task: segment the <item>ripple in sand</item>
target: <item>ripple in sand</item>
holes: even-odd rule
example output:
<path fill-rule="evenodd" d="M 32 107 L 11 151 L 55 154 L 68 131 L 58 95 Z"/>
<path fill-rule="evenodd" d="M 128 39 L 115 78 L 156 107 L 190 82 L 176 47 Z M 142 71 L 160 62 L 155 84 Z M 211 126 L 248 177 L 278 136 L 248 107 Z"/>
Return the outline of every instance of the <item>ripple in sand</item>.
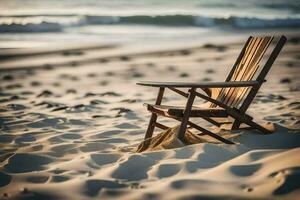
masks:
<path fill-rule="evenodd" d="M 68 94 L 76 94 L 77 92 L 77 90 L 73 89 L 67 89 L 66 92 Z"/>
<path fill-rule="evenodd" d="M 66 127 L 64 126 L 66 121 L 66 118 L 45 118 L 38 121 L 34 122 L 33 122 L 27 125 L 28 126 L 34 128 L 39 128 L 52 127 L 58 129 L 65 129 Z"/>
<path fill-rule="evenodd" d="M 86 181 L 85 190 L 85 192 L 84 193 L 89 196 L 97 196 L 102 189 L 117 189 L 126 187 L 126 185 L 117 182 L 105 180 L 95 180 L 94 179 Z"/>
<path fill-rule="evenodd" d="M 97 134 L 91 137 L 94 138 L 104 138 L 111 137 L 113 135 L 117 135 L 123 132 L 122 130 L 110 130 L 112 131 L 107 131 Z"/>
<path fill-rule="evenodd" d="M 231 166 L 229 170 L 234 174 L 238 176 L 250 176 L 252 175 L 262 167 L 261 164 L 253 164 L 249 165 L 239 165 Z"/>
<path fill-rule="evenodd" d="M 36 141 L 36 138 L 31 134 L 33 133 L 26 133 L 28 134 L 23 134 L 23 135 L 15 139 L 15 143 L 20 144 L 34 142 Z"/>
<path fill-rule="evenodd" d="M 112 118 L 108 115 L 93 115 L 92 118 Z"/>
<path fill-rule="evenodd" d="M 175 181 L 171 183 L 171 187 L 175 189 L 187 189 L 192 187 L 193 188 L 201 188 L 203 189 L 209 187 L 211 182 L 210 181 L 202 180 L 185 179 L 181 180 Z"/>
<path fill-rule="evenodd" d="M 189 77 L 189 74 L 187 73 L 182 73 L 178 76 L 182 78 Z"/>
<path fill-rule="evenodd" d="M 13 140 L 15 136 L 7 134 L 1 134 L 0 137 L 0 143 L 11 143 Z"/>
<path fill-rule="evenodd" d="M 189 148 L 187 145 L 187 147 L 176 149 L 175 150 L 175 156 L 173 157 L 180 159 L 187 159 L 192 157 L 195 152 L 195 149 L 193 148 Z"/>
<path fill-rule="evenodd" d="M 141 99 L 123 99 L 125 100 L 121 100 L 120 102 L 131 103 L 141 102 Z"/>
<path fill-rule="evenodd" d="M 100 166 L 109 164 L 114 163 L 117 161 L 121 158 L 121 155 L 117 154 L 110 154 L 101 153 L 97 154 L 91 154 L 91 158 L 96 164 Z"/>
<path fill-rule="evenodd" d="M 38 93 L 37 97 L 48 97 L 53 95 L 53 93 L 49 90 L 46 90 L 42 91 L 39 95 Z"/>
<path fill-rule="evenodd" d="M 98 105 L 96 104 L 108 104 L 108 102 L 107 101 L 99 100 L 92 100 L 91 99 L 90 104 Z"/>
<path fill-rule="evenodd" d="M 112 174 L 112 178 L 122 179 L 130 181 L 139 181 L 148 177 L 147 173 L 150 168 L 156 163 L 154 160 L 148 158 L 148 157 L 141 155 L 131 155 L 127 160 L 119 164 L 119 166 Z"/>
<path fill-rule="evenodd" d="M 11 176 L 6 174 L 2 172 L 0 172 L 0 187 L 3 187 L 7 185 L 11 182 Z"/>
<path fill-rule="evenodd" d="M 289 78 L 282 78 L 280 81 L 280 83 L 291 83 L 293 81 Z"/>
<path fill-rule="evenodd" d="M 118 128 L 123 129 L 136 129 L 141 127 L 131 124 L 127 123 L 123 123 L 115 126 Z"/>
<path fill-rule="evenodd" d="M 35 87 L 36 86 L 40 86 L 41 84 L 41 82 L 37 81 L 33 81 L 29 84 L 32 84 L 30 85 Z"/>
<path fill-rule="evenodd" d="M 288 170 L 288 173 L 284 173 L 284 183 L 279 186 L 273 193 L 275 195 L 282 195 L 287 194 L 300 189 L 300 181 L 299 183 L 300 177 L 300 167 L 295 167 L 293 168 L 292 168 L 284 170 L 284 172 L 287 172 Z"/>
<path fill-rule="evenodd" d="M 99 95 L 102 96 L 113 96 L 117 97 L 122 96 L 121 94 L 114 92 L 106 92 Z"/>
<path fill-rule="evenodd" d="M 116 107 L 118 108 L 114 108 L 110 109 L 113 111 L 116 110 L 118 111 L 118 114 L 130 112 L 132 112 L 132 110 L 126 108 L 120 107 Z"/>
<path fill-rule="evenodd" d="M 74 140 L 82 138 L 82 136 L 78 134 L 70 133 L 66 133 L 68 134 L 64 134 L 60 136 L 61 138 L 70 140 Z"/>
<path fill-rule="evenodd" d="M 62 157 L 66 154 L 74 154 L 78 152 L 77 147 L 77 145 L 75 144 L 61 144 L 63 145 L 58 145 L 54 147 L 51 148 L 51 152 L 48 153 L 49 155 L 57 157 Z"/>
<path fill-rule="evenodd" d="M 215 73 L 215 70 L 211 69 L 207 69 L 205 72 L 208 74 L 212 74 Z"/>
<path fill-rule="evenodd" d="M 87 125 L 87 122 L 80 120 L 75 119 L 72 119 L 68 120 L 69 123 L 73 125 Z"/>
<path fill-rule="evenodd" d="M 6 81 L 10 81 L 14 80 L 14 77 L 12 75 L 6 74 L 8 75 L 5 75 L 1 78 Z"/>
<path fill-rule="evenodd" d="M 23 110 L 27 108 L 27 107 L 21 104 L 9 104 L 5 107 L 9 108 L 9 110 L 14 110 L 15 111 L 19 110 Z"/>
<path fill-rule="evenodd" d="M 13 173 L 23 173 L 35 171 L 40 171 L 45 169 L 45 166 L 53 161 L 53 159 L 49 157 L 45 156 L 38 155 L 32 154 L 22 153 L 18 153 L 9 158 L 8 163 L 4 167 L 6 171 Z"/>
<path fill-rule="evenodd" d="M 119 138 L 111 138 L 109 139 L 105 139 L 101 140 L 101 142 L 108 143 L 122 143 L 127 144 L 128 142 L 128 140 L 127 139 Z"/>
<path fill-rule="evenodd" d="M 35 183 L 39 184 L 42 183 L 46 183 L 48 181 L 49 177 L 47 176 L 29 176 L 31 177 L 27 177 L 26 180 L 27 181 L 31 183 Z"/>
<path fill-rule="evenodd" d="M 51 180 L 51 182 L 57 183 L 64 182 L 70 179 L 69 177 L 63 176 L 53 176 Z"/>
<path fill-rule="evenodd" d="M 181 169 L 179 165 L 177 164 L 163 164 L 161 165 L 160 165 L 158 170 L 157 172 L 157 176 L 160 178 L 164 178 L 173 176 L 177 174 L 180 170 Z"/>
<path fill-rule="evenodd" d="M 84 152 L 88 152 L 101 151 L 105 150 L 110 149 L 114 146 L 110 144 L 102 142 L 91 142 L 93 143 L 88 143 L 81 147 L 80 148 L 81 151 Z"/>
<path fill-rule="evenodd" d="M 104 86 L 108 85 L 109 83 L 109 81 L 103 80 L 105 81 L 101 81 L 100 80 L 99 85 Z"/>
<path fill-rule="evenodd" d="M 215 49 L 220 52 L 223 52 L 227 50 L 229 48 L 223 45 L 218 45 L 210 44 L 206 44 L 202 46 L 204 47 L 202 48 L 211 49 Z"/>

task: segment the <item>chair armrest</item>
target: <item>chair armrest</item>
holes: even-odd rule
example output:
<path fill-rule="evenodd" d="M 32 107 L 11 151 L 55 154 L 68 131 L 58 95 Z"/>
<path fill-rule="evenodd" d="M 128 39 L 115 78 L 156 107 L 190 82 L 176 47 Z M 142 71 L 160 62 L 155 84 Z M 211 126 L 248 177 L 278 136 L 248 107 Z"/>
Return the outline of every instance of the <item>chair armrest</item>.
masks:
<path fill-rule="evenodd" d="M 138 85 L 154 87 L 166 87 L 185 88 L 221 88 L 240 87 L 252 87 L 257 85 L 260 83 L 257 81 L 240 81 L 220 82 L 205 82 L 201 83 L 183 82 L 158 82 L 142 81 L 144 82 L 139 82 L 137 83 Z"/>

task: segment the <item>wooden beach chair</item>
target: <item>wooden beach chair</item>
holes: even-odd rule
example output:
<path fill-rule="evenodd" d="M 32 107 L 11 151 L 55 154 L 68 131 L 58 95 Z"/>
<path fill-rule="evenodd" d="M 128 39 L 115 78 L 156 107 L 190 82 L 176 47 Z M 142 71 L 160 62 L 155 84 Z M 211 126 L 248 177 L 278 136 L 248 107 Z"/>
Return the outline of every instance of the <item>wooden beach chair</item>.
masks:
<path fill-rule="evenodd" d="M 231 130 L 239 129 L 242 124 L 258 130 L 263 133 L 270 133 L 272 131 L 253 121 L 253 117 L 246 113 L 247 110 L 263 83 L 266 81 L 265 78 L 275 60 L 279 54 L 287 39 L 285 36 L 281 36 L 275 45 L 264 65 L 260 67 L 259 63 L 275 37 L 256 37 L 250 36 L 244 46 L 229 74 L 224 82 L 191 83 L 187 82 L 139 82 L 138 85 L 156 87 L 159 89 L 155 104 L 146 104 L 148 110 L 152 113 L 148 127 L 145 136 L 145 140 L 151 138 L 155 127 L 165 130 L 170 128 L 156 121 L 159 115 L 161 116 L 174 119 L 181 122 L 178 132 L 178 136 L 181 141 L 184 141 L 184 136 L 187 128 L 194 128 L 202 132 L 201 134 L 206 134 L 222 142 L 229 144 L 234 144 L 233 142 L 194 123 L 189 119 L 196 117 L 203 119 L 218 127 L 228 122 Z M 165 89 L 168 89 L 188 99 L 185 106 L 179 106 L 161 105 Z M 194 101 L 197 96 L 210 103 L 205 108 L 194 105 Z M 181 89 L 188 89 L 186 92 Z M 199 88 L 204 94 L 199 92 Z"/>

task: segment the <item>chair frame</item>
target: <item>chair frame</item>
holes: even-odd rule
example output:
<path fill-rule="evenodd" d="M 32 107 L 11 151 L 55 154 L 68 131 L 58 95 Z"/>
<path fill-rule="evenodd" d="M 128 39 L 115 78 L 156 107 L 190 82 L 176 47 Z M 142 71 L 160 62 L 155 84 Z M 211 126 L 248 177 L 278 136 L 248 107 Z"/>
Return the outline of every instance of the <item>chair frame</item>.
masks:
<path fill-rule="evenodd" d="M 220 107 L 226 110 L 229 117 L 233 118 L 233 122 L 231 128 L 231 130 L 239 129 L 243 123 L 250 127 L 258 130 L 263 133 L 269 133 L 273 132 L 253 121 L 253 117 L 252 117 L 246 113 L 247 109 L 248 109 L 263 83 L 266 81 L 265 78 L 284 45 L 287 40 L 286 36 L 281 36 L 262 69 L 255 80 L 247 81 L 230 81 L 231 78 L 236 68 L 243 57 L 247 46 L 252 36 L 250 36 L 239 55 L 228 76 L 225 82 L 192 83 L 174 82 L 153 82 L 145 81 L 136 83 L 140 85 L 160 88 L 154 105 L 161 105 L 165 90 L 168 89 L 188 99 L 187 100 L 182 117 L 176 117 L 168 113 L 158 109 L 156 109 L 152 106 L 148 105 L 147 108 L 152 113 L 150 119 L 148 127 L 145 136 L 145 140 L 146 140 L 152 137 L 155 127 L 162 129 L 166 129 L 170 128 L 157 122 L 158 115 L 174 119 L 181 122 L 178 133 L 178 138 L 183 142 L 187 127 L 189 126 L 198 130 L 207 135 L 227 144 L 233 144 L 235 143 L 218 135 L 194 123 L 189 120 L 195 98 L 199 97 Z M 215 89 L 226 88 L 237 88 L 240 87 L 245 87 L 250 88 L 250 90 L 239 108 L 232 107 L 212 97 L 212 95 Z M 209 116 L 203 116 L 202 118 L 214 125 L 219 127 L 228 122 L 219 122 L 213 119 Z M 188 92 L 184 92 L 178 88 L 184 88 L 188 89 Z M 197 89 L 203 90 L 205 94 L 199 93 Z"/>

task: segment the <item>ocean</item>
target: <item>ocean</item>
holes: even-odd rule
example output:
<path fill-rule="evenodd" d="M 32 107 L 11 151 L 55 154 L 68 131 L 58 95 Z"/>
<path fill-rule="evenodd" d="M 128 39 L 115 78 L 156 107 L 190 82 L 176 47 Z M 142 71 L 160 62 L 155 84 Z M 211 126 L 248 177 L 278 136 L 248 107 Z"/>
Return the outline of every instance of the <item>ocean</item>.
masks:
<path fill-rule="evenodd" d="M 212 34 L 213 32 L 224 31 L 256 29 L 284 29 L 288 28 L 295 29 L 300 28 L 300 1 L 294 0 L 248 0 L 246 1 L 238 0 L 130 0 L 0 0 L 0 48 L 8 48 L 25 47 L 39 45 L 51 42 L 86 42 L 90 41 L 97 42 L 122 42 L 164 40 L 198 39 L 203 36 Z"/>

